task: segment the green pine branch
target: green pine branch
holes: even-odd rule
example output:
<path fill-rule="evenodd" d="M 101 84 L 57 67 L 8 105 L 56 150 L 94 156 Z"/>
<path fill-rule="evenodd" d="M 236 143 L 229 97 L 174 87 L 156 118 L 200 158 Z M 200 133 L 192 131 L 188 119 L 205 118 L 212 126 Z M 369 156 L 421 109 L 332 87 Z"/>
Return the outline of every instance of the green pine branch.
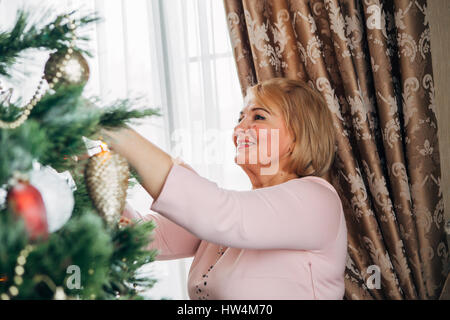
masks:
<path fill-rule="evenodd" d="M 6 185 L 15 172 L 25 173 L 32 169 L 33 161 L 50 166 L 59 172 L 69 170 L 78 188 L 74 192 L 75 206 L 70 220 L 59 230 L 51 234 L 47 241 L 35 243 L 36 249 L 29 255 L 17 299 L 52 299 L 56 287 L 63 287 L 68 295 L 85 299 L 116 299 L 118 295 L 122 298 L 141 299 L 140 290 L 150 289 L 156 280 L 149 278 L 140 278 L 137 271 L 145 264 L 153 261 L 158 252 L 147 250 L 155 226 L 152 222 L 138 223 L 121 229 L 108 227 L 98 214 L 89 196 L 85 181 L 84 170 L 88 160 L 77 160 L 73 157 L 85 154 L 86 150 L 82 137 L 97 139 L 101 128 L 111 128 L 122 127 L 142 118 L 160 115 L 158 110 L 148 108 L 140 110 L 131 109 L 137 102 L 133 100 L 120 100 L 104 107 L 99 99 L 89 99 L 83 96 L 84 86 L 62 86 L 46 94 L 33 109 L 26 122 L 14 130 L 0 129 L 0 187 Z M 71 39 L 69 27 L 63 15 L 57 17 L 53 22 L 41 29 L 29 23 L 29 14 L 19 10 L 16 26 L 10 31 L 0 32 L 0 75 L 9 76 L 8 69 L 14 65 L 23 50 L 34 48 L 64 50 Z M 14 270 L 19 253 L 29 241 L 23 222 L 6 208 L 0 208 L 0 276 L 6 276 L 7 281 L 0 284 L 0 294 L 7 292 L 7 288 L 14 284 Z M 68 275 L 66 271 L 69 265 L 77 265 L 81 268 L 82 289 L 67 290 L 66 283 Z M 0 120 L 13 121 L 22 115 L 23 109 L 16 105 L 0 105 Z M 76 20 L 80 27 L 98 20 L 93 14 Z M 131 170 L 131 180 L 140 180 L 135 171 Z"/>
<path fill-rule="evenodd" d="M 59 15 L 52 21 L 45 26 L 40 28 L 29 23 L 29 13 L 23 10 L 18 10 L 15 24 L 12 30 L 8 31 L 0 31 L 0 75 L 9 77 L 8 69 L 16 62 L 20 55 L 24 50 L 31 49 L 61 50 L 67 49 L 72 38 L 72 33 L 65 15 Z M 83 27 L 99 20 L 94 14 L 77 19 L 75 18 L 76 10 L 68 14 L 78 28 Z M 90 54 L 81 48 L 74 48 L 85 54 Z M 88 41 L 89 39 L 85 37 L 80 37 L 78 41 Z"/>

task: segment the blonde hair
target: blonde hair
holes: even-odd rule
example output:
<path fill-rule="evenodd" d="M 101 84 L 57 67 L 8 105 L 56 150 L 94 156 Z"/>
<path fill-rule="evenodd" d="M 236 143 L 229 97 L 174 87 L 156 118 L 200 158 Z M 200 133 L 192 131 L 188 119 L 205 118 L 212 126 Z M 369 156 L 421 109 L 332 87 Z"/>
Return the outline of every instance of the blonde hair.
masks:
<path fill-rule="evenodd" d="M 286 127 L 294 138 L 294 144 L 287 167 L 288 172 L 292 172 L 296 174 L 300 177 L 307 176 L 315 176 L 322 177 L 327 175 L 335 159 L 335 134 L 332 115 L 323 97 L 315 90 L 308 86 L 305 82 L 283 78 L 273 78 L 248 88 L 246 100 L 252 98 L 254 102 L 271 110 L 277 109 L 281 111 L 284 117 Z"/>

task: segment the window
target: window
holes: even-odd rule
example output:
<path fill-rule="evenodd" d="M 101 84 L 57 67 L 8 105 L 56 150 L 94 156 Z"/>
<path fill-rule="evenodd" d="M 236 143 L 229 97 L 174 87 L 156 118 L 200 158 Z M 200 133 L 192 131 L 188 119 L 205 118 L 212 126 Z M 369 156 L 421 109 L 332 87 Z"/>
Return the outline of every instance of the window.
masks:
<path fill-rule="evenodd" d="M 93 40 L 88 44 L 94 57 L 89 59 L 91 75 L 86 94 L 98 95 L 106 102 L 114 99 L 141 96 L 143 105 L 161 109 L 163 116 L 151 118 L 134 127 L 137 131 L 173 156 L 179 156 L 201 175 L 215 181 L 222 187 L 244 190 L 250 189 L 250 182 L 240 168 L 234 164 L 234 146 L 232 142 L 232 130 L 237 121 L 243 103 L 228 34 L 226 16 L 222 1 L 200 0 L 34 0 L 10 1 L 0 0 L 0 18 L 2 28 L 12 25 L 16 8 L 24 6 L 37 12 L 47 5 L 55 9 L 50 12 L 66 12 L 74 7 L 82 12 L 97 12 L 104 20 L 86 31 Z M 187 274 L 193 258 L 170 261 L 153 262 L 145 271 L 159 281 L 147 295 L 150 299 L 189 299 L 187 292 Z M 25 96 L 33 91 L 38 81 L 48 54 L 33 55 L 32 63 L 35 69 L 25 86 L 16 87 L 16 93 Z M 132 206 L 142 213 L 150 212 L 151 198 L 139 185 L 131 191 L 128 200 Z M 23 69 L 32 70 L 31 66 L 24 63 Z"/>

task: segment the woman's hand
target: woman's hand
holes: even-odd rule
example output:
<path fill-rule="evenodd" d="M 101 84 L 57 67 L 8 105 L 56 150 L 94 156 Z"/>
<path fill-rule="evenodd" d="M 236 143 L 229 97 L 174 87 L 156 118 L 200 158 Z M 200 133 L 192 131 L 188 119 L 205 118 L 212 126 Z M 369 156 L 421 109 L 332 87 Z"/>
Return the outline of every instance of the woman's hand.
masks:
<path fill-rule="evenodd" d="M 100 140 L 106 143 L 111 150 L 115 151 L 120 148 L 121 144 L 125 140 L 130 137 L 127 137 L 128 133 L 129 135 L 129 130 L 133 130 L 132 129 L 128 127 L 123 127 L 125 128 L 109 129 L 102 128 L 99 133 L 99 140 Z"/>
<path fill-rule="evenodd" d="M 171 156 L 146 139 L 129 127 L 112 130 L 102 129 L 100 133 L 102 140 L 107 144 L 110 149 L 126 158 L 130 164 L 137 172 L 141 178 L 142 185 L 154 200 L 157 198 L 161 192 L 166 179 L 174 163 L 174 161 Z"/>

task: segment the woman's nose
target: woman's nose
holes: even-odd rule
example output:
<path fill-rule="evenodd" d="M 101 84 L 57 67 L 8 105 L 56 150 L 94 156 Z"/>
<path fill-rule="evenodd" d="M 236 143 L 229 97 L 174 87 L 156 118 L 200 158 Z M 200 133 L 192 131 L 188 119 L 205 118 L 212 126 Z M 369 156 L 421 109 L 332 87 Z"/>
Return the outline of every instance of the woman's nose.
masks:
<path fill-rule="evenodd" d="M 235 127 L 232 135 L 232 139 L 235 146 L 237 146 L 237 140 L 239 136 L 244 134 L 245 130 L 244 129 L 240 127 L 240 124 Z"/>
<path fill-rule="evenodd" d="M 239 133 L 244 134 L 246 130 L 250 129 L 251 125 L 250 121 L 245 117 L 235 126 L 234 130 L 234 134 L 236 135 Z"/>
<path fill-rule="evenodd" d="M 246 130 L 244 129 L 243 124 L 245 120 L 241 120 L 234 128 L 233 133 L 233 138 L 239 134 L 239 132 L 242 132 Z"/>
<path fill-rule="evenodd" d="M 238 129 L 246 130 L 251 128 L 252 124 L 251 119 L 247 117 L 243 117 L 241 121 L 239 122 L 235 128 L 235 132 Z"/>
<path fill-rule="evenodd" d="M 250 136 L 252 137 L 256 135 L 257 130 L 255 125 L 251 120 L 244 118 L 239 123 L 234 129 L 232 137 L 234 143 L 237 144 L 237 138 L 240 136 L 244 137 L 245 136 Z"/>

